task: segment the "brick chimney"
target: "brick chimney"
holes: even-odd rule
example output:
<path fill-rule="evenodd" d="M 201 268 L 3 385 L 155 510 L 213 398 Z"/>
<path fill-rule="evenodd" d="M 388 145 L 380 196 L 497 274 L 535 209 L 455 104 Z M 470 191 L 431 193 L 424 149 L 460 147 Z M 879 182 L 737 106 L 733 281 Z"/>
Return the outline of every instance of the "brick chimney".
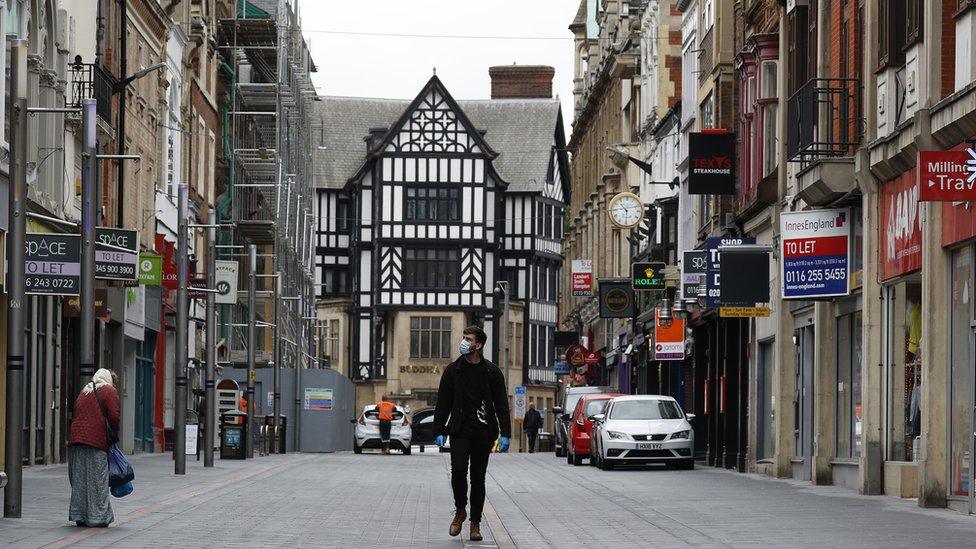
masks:
<path fill-rule="evenodd" d="M 505 65 L 488 68 L 491 79 L 491 99 L 547 99 L 552 98 L 552 82 L 555 72 L 553 67 L 538 65 Z"/>

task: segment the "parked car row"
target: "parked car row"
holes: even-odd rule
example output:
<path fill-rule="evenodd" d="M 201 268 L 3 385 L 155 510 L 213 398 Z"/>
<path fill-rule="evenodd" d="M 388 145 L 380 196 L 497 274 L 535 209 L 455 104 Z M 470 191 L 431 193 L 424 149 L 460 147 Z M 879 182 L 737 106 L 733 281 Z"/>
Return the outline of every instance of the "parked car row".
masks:
<path fill-rule="evenodd" d="M 623 395 L 598 387 L 575 387 L 567 389 L 564 401 L 568 407 L 558 409 L 556 433 L 557 438 L 556 457 L 566 457 L 568 464 L 581 465 L 584 459 L 589 459 L 589 464 L 608 471 L 618 465 L 660 463 L 679 468 L 694 469 L 694 432 L 690 421 L 694 418 L 694 414 L 685 414 L 676 400 L 670 396 L 650 395 Z"/>

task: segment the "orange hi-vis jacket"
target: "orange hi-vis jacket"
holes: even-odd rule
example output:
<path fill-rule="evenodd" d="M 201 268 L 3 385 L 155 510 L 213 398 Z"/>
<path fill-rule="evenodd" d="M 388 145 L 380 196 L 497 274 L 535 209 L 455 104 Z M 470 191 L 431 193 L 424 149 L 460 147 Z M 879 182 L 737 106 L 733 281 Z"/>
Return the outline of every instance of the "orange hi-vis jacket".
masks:
<path fill-rule="evenodd" d="M 393 412 L 396 406 L 392 403 L 387 401 L 382 401 L 377 404 L 378 415 L 378 419 L 382 421 L 384 420 L 388 421 L 392 421 L 393 417 Z"/>

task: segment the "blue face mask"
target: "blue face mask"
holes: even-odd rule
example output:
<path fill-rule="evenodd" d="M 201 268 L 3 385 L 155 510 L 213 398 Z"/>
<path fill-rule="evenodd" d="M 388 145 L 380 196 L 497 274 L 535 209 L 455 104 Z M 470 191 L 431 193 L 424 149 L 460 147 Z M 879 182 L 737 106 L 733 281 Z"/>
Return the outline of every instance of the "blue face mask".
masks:
<path fill-rule="evenodd" d="M 459 350 L 462 355 L 467 355 L 472 351 L 470 342 L 466 340 L 462 339 L 459 345 Z"/>

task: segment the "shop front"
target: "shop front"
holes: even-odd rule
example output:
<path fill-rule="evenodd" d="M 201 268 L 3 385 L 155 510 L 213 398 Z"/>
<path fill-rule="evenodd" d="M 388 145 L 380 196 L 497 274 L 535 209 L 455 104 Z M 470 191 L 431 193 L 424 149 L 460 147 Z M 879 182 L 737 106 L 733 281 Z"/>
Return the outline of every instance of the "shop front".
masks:
<path fill-rule="evenodd" d="M 947 297 L 950 331 L 948 341 L 950 362 L 948 400 L 949 417 L 948 466 L 948 506 L 966 513 L 976 512 L 974 497 L 974 469 L 972 460 L 976 452 L 976 440 L 974 436 L 976 403 L 974 389 L 976 382 L 976 309 L 974 305 L 976 246 L 976 203 L 943 203 L 943 226 L 942 243 L 950 257 L 950 269 L 949 293 Z"/>
<path fill-rule="evenodd" d="M 916 170 L 914 168 L 882 185 L 879 232 L 883 306 L 883 404 L 884 492 L 901 497 L 916 497 L 918 486 L 916 479 L 921 447 L 922 399 L 923 368 L 926 358 L 922 352 L 922 231 Z"/>

